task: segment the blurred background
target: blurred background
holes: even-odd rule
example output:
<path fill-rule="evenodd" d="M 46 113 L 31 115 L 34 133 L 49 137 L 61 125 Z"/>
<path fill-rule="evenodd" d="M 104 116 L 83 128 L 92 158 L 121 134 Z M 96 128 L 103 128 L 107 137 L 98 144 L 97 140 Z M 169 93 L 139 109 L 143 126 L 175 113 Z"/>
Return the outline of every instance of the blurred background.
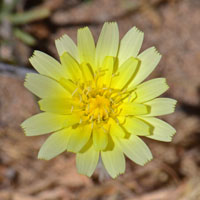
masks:
<path fill-rule="evenodd" d="M 34 0 L 0 0 L 0 7 L 0 200 L 170 200 L 200 200 L 200 32 L 200 0 Z M 159 65 L 149 78 L 166 77 L 171 89 L 164 95 L 178 100 L 176 113 L 162 118 L 175 127 L 177 131 L 172 143 L 168 143 L 146 140 L 152 151 L 154 159 L 144 167 L 137 166 L 127 159 L 126 173 L 115 180 L 99 180 L 98 170 L 91 179 L 76 173 L 74 154 L 65 153 L 50 161 L 37 160 L 37 152 L 47 136 L 31 137 L 25 137 L 19 125 L 23 120 L 39 111 L 36 100 L 23 86 L 23 80 L 26 73 L 33 70 L 28 61 L 34 49 L 43 51 L 57 58 L 54 40 L 66 33 L 76 41 L 76 33 L 78 28 L 85 26 L 90 26 L 96 41 L 104 21 L 117 21 L 118 23 L 121 37 L 134 25 L 146 33 L 142 50 L 151 46 L 156 46 L 163 56 Z"/>

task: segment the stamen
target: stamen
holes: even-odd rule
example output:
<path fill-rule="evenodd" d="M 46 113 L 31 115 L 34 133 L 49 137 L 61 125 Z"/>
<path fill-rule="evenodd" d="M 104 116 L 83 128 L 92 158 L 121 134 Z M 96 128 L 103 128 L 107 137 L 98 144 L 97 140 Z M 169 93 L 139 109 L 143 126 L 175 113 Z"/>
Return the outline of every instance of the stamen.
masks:
<path fill-rule="evenodd" d="M 88 95 L 91 90 L 91 87 L 88 87 L 87 90 L 86 95 Z"/>
<path fill-rule="evenodd" d="M 98 113 L 98 122 L 99 124 L 101 120 L 100 116 L 100 113 Z"/>
<path fill-rule="evenodd" d="M 103 126 L 101 127 L 105 133 L 108 133 L 108 129 L 107 131 Z"/>
<path fill-rule="evenodd" d="M 71 110 L 71 114 L 73 112 L 74 106 L 72 104 Z"/>
<path fill-rule="evenodd" d="M 120 123 L 118 119 L 119 118 L 115 118 L 116 123 L 119 125 Z"/>
<path fill-rule="evenodd" d="M 90 104 L 88 104 L 87 107 L 87 112 L 89 112 L 90 108 Z"/>
<path fill-rule="evenodd" d="M 92 121 L 94 117 L 94 115 L 92 115 L 89 120 L 90 121 Z"/>
<path fill-rule="evenodd" d="M 112 107 L 110 107 L 110 109 L 114 114 L 114 111 Z"/>
<path fill-rule="evenodd" d="M 78 90 L 78 86 L 72 93 L 72 98 L 74 95 Z"/>
<path fill-rule="evenodd" d="M 79 94 L 79 96 L 80 104 L 83 100 L 82 95 Z"/>
<path fill-rule="evenodd" d="M 94 122 L 92 121 L 91 125 L 91 129 L 95 128 L 94 127 Z"/>
<path fill-rule="evenodd" d="M 112 78 L 116 76 L 119 76 L 119 72 L 117 73 L 112 74 Z"/>
<path fill-rule="evenodd" d="M 109 112 L 108 111 L 105 107 L 104 105 L 104 110 L 106 114 L 106 117 L 108 117 Z"/>
<path fill-rule="evenodd" d="M 111 98 L 108 99 L 113 103 L 114 103 L 113 99 Z"/>

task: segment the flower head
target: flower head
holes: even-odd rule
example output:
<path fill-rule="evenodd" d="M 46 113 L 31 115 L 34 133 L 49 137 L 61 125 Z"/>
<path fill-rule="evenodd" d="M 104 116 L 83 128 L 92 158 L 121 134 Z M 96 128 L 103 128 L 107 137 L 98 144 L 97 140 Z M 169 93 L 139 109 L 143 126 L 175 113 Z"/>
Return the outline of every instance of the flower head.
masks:
<path fill-rule="evenodd" d="M 139 165 L 143 165 L 152 159 L 152 155 L 148 147 L 139 137 L 144 136 L 153 139 L 167 142 L 171 141 L 172 137 L 175 133 L 175 129 L 165 122 L 155 117 L 168 114 L 174 112 L 176 101 L 169 98 L 156 98 L 168 89 L 165 78 L 157 78 L 141 83 L 155 68 L 161 59 L 161 56 L 154 47 L 150 48 L 139 54 L 140 49 L 143 41 L 143 33 L 134 27 L 128 31 L 121 41 L 119 41 L 119 33 L 117 23 L 105 23 L 103 27 L 96 46 L 92 35 L 88 27 L 82 28 L 78 30 L 77 45 L 66 35 L 56 41 L 56 47 L 60 57 L 60 62 L 42 52 L 36 51 L 29 61 L 40 74 L 27 74 L 25 83 L 25 87 L 41 99 L 39 102 L 40 108 L 43 112 L 33 116 L 22 123 L 26 135 L 31 136 L 40 135 L 52 132 L 39 151 L 38 158 L 48 160 L 65 151 L 76 153 L 76 161 L 78 172 L 91 177 L 100 158 L 109 175 L 114 178 L 125 171 L 125 155 Z"/>

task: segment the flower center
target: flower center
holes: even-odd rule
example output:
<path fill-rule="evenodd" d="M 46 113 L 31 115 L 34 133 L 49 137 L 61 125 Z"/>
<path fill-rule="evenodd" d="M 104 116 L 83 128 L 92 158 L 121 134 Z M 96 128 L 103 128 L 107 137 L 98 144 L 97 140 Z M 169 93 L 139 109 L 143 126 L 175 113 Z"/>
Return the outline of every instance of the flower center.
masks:
<path fill-rule="evenodd" d="M 81 105 L 81 109 L 83 113 L 83 118 L 84 122 L 85 120 L 89 122 L 94 122 L 98 123 L 107 121 L 110 117 L 114 118 L 119 115 L 119 111 L 118 106 L 121 104 L 119 91 L 109 88 L 99 88 L 93 87 L 95 88 L 88 87 L 84 87 L 80 89 L 83 91 L 79 93 L 80 97 Z"/>
<path fill-rule="evenodd" d="M 100 121 L 100 120 L 104 120 L 109 117 L 110 110 L 111 104 L 110 100 L 106 98 L 103 96 L 97 95 L 96 97 L 92 98 L 89 99 L 88 108 L 87 112 L 89 117 L 92 116 L 93 116 L 93 119 Z"/>
<path fill-rule="evenodd" d="M 103 122 L 103 123 L 107 123 L 110 118 L 115 119 L 113 120 L 118 121 L 118 118 L 121 111 L 121 107 L 119 106 L 124 103 L 122 102 L 126 99 L 131 96 L 131 91 L 115 89 L 113 88 L 106 87 L 106 85 L 100 86 L 94 81 L 95 82 L 90 82 L 82 83 L 78 84 L 78 87 L 73 91 L 72 95 L 75 101 L 79 101 L 81 118 L 80 123 L 91 123 L 92 121 L 92 124 L 97 123 L 99 124 Z M 75 112 L 73 104 L 72 107 L 71 112 Z"/>

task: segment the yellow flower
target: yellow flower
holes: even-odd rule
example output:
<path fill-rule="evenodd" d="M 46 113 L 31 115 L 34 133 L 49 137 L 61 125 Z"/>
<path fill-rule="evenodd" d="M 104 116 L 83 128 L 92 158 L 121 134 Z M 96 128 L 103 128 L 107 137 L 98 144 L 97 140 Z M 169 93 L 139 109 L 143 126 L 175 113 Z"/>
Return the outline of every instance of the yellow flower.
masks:
<path fill-rule="evenodd" d="M 165 78 L 157 78 L 141 83 L 155 68 L 161 59 L 161 55 L 152 47 L 139 54 L 140 49 L 143 41 L 143 33 L 134 27 L 128 31 L 121 41 L 119 41 L 119 33 L 117 23 L 105 23 L 103 27 L 96 46 L 92 35 L 88 27 L 82 28 L 78 30 L 77 45 L 66 35 L 56 41 L 56 47 L 60 57 L 60 62 L 46 54 L 36 50 L 30 60 L 33 67 L 41 74 L 27 74 L 25 83 L 25 87 L 41 99 L 39 102 L 40 108 L 43 112 L 31 117 L 21 124 L 24 129 L 27 136 L 33 136 L 45 134 L 53 132 L 42 146 L 39 152 L 38 158 L 48 160 L 67 150 L 67 151 L 76 153 L 76 164 L 79 173 L 91 176 L 95 169 L 99 160 L 101 159 L 105 168 L 113 178 L 125 172 L 125 155 L 139 165 L 143 165 L 152 159 L 152 155 L 148 147 L 139 137 L 144 136 L 153 139 L 167 142 L 171 141 L 172 137 L 175 133 L 175 129 L 165 122 L 155 117 L 172 113 L 175 107 L 176 101 L 169 98 L 156 98 L 169 88 L 166 82 Z"/>

